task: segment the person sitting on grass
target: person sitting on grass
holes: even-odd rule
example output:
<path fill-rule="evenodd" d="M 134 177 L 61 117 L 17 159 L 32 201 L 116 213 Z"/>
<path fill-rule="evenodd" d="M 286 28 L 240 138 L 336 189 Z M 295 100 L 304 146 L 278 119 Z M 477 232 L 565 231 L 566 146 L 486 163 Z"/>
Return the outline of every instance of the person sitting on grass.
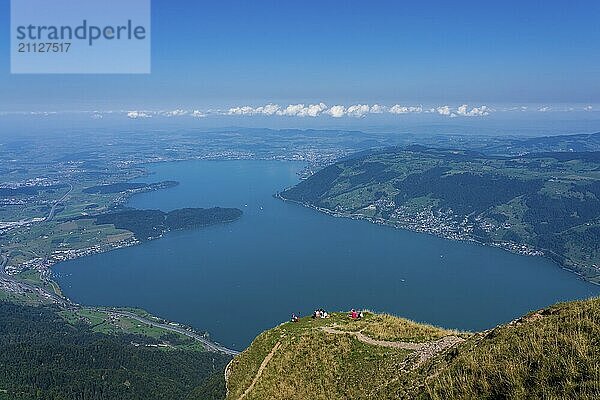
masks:
<path fill-rule="evenodd" d="M 321 308 L 314 311 L 312 317 L 313 319 L 322 318 L 320 319 L 329 318 L 329 314 L 322 308 Z"/>
<path fill-rule="evenodd" d="M 297 322 L 299 321 L 299 317 L 294 313 L 292 313 L 291 322 Z"/>

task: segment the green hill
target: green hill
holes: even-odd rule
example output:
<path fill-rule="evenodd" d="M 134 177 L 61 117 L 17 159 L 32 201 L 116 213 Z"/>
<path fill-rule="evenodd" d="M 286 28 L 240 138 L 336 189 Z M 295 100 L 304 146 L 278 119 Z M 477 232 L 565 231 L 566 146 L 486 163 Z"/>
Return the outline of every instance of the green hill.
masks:
<path fill-rule="evenodd" d="M 429 233 L 452 239 L 471 240 L 496 245 L 515 252 L 530 255 L 545 255 L 565 267 L 573 270 L 594 282 L 600 282 L 600 152 L 565 152 L 530 154 L 519 156 L 490 156 L 467 150 L 443 150 L 412 146 L 407 148 L 396 148 L 346 159 L 325 168 L 293 187 L 279 194 L 282 198 L 305 204 L 336 215 L 364 218 L 402 228 Z"/>
<path fill-rule="evenodd" d="M 91 217 L 85 216 L 78 219 L 93 218 L 98 225 L 113 225 L 115 228 L 127 230 L 133 233 L 138 240 L 143 241 L 155 239 L 171 230 L 178 230 L 202 227 L 223 223 L 232 222 L 238 219 L 242 216 L 242 211 L 235 208 L 225 208 L 216 207 L 208 209 L 198 208 L 188 208 L 178 209 L 167 212 L 156 210 L 125 209 L 97 215 Z"/>
<path fill-rule="evenodd" d="M 302 318 L 298 323 L 285 323 L 258 336 L 249 348 L 231 362 L 227 370 L 228 400 L 255 399 L 555 399 L 597 399 L 600 395 L 600 298 L 555 305 L 491 330 L 474 334 L 450 331 L 386 315 L 366 314 L 364 320 L 352 321 L 344 314 L 335 314 L 329 319 Z"/>

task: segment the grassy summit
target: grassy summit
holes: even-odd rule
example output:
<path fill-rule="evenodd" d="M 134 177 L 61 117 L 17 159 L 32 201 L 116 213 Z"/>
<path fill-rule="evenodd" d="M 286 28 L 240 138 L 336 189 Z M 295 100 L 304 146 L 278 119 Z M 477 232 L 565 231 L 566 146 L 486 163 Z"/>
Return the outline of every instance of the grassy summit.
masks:
<path fill-rule="evenodd" d="M 409 370 L 411 365 L 421 362 L 414 356 L 424 344 L 449 336 L 457 337 L 457 333 L 431 326 L 418 324 L 407 320 L 385 315 L 366 314 L 363 320 L 351 321 L 346 314 L 335 314 L 328 319 L 301 318 L 297 323 L 287 323 L 260 335 L 247 350 L 230 364 L 228 380 L 229 399 L 245 398 L 250 399 L 303 399 L 364 398 L 370 393 L 376 394 L 382 386 L 395 380 L 400 370 Z M 263 362 L 270 357 L 269 363 Z"/>
<path fill-rule="evenodd" d="M 335 314 L 327 320 L 302 319 L 297 323 L 285 323 L 260 335 L 244 353 L 234 359 L 228 369 L 228 399 L 393 399 L 397 398 L 448 399 L 497 399 L 501 398 L 594 399 L 600 397 L 600 299 L 559 304 L 488 331 L 473 334 L 450 331 L 386 315 L 367 314 L 362 321 L 350 321 L 345 314 Z"/>

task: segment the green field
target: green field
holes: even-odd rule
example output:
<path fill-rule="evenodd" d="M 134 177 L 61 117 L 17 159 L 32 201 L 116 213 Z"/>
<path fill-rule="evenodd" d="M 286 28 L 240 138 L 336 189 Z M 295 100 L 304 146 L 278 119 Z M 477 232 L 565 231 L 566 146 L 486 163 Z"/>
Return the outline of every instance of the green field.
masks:
<path fill-rule="evenodd" d="M 83 250 L 95 246 L 109 246 L 114 243 L 130 239 L 134 236 L 128 231 L 116 229 L 110 225 L 97 225 L 91 220 L 84 219 L 65 222 L 54 222 L 37 224 L 15 231 L 3 246 L 3 250 L 10 253 L 8 266 L 18 266 L 35 259 L 43 259 L 60 257 L 55 252 L 62 252 Z"/>
<path fill-rule="evenodd" d="M 200 351 L 204 351 L 204 347 L 199 342 L 184 335 L 175 332 L 169 331 L 153 325 L 149 325 L 125 316 L 116 316 L 112 314 L 109 309 L 102 310 L 87 308 L 61 311 L 60 314 L 67 322 L 73 325 L 80 323 L 84 323 L 91 326 L 91 329 L 95 332 L 111 335 L 127 334 L 140 335 L 146 337 L 155 339 L 163 344 L 162 349 L 180 349 Z M 152 319 L 156 318 L 145 312 L 140 316 L 149 317 Z"/>

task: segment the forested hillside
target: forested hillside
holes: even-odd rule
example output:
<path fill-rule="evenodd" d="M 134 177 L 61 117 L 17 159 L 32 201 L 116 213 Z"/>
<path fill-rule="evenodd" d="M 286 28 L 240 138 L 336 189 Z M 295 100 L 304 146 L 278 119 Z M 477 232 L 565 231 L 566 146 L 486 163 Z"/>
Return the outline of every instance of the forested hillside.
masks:
<path fill-rule="evenodd" d="M 174 181 L 162 181 L 164 182 L 150 183 L 145 183 L 125 182 L 101 185 L 86 188 L 82 190 L 83 193 L 90 194 L 108 194 L 124 192 L 139 192 L 163 189 L 173 187 L 178 185 L 178 182 Z"/>
<path fill-rule="evenodd" d="M 281 193 L 282 198 L 299 202 L 336 214 L 370 219 L 400 227 L 461 240 L 472 240 L 501 246 L 510 250 L 529 255 L 544 255 L 596 282 L 600 282 L 600 159 L 600 152 L 564 152 L 532 154 L 520 156 L 488 156 L 473 151 L 432 149 L 419 146 L 413 146 L 406 148 L 397 148 L 345 160 L 327 167 L 296 186 Z"/>
<path fill-rule="evenodd" d="M 243 211 L 233 208 L 224 208 L 217 207 L 209 209 L 195 208 L 189 208 L 174 210 L 169 212 L 165 212 L 158 210 L 148 210 L 126 209 L 98 215 L 94 217 L 96 224 L 103 225 L 105 224 L 114 225 L 115 228 L 127 230 L 133 233 L 137 239 L 143 241 L 156 238 L 170 230 L 188 229 L 233 221 L 241 217 Z"/>
<path fill-rule="evenodd" d="M 157 341 L 146 336 L 134 335 L 110 335 L 94 332 L 91 326 L 83 323 L 68 324 L 54 307 L 32 307 L 0 302 L 0 399 L 12 400 L 41 399 L 45 400 L 162 399 L 218 399 L 224 397 L 223 370 L 230 357 L 217 353 L 156 347 Z"/>

